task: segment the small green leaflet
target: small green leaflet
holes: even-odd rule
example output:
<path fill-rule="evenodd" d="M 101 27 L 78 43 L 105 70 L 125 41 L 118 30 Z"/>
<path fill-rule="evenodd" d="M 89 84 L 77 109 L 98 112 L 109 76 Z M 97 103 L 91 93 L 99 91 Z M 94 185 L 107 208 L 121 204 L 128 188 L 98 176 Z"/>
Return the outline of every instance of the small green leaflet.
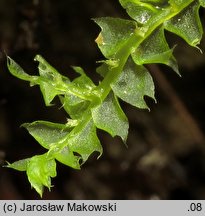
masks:
<path fill-rule="evenodd" d="M 23 124 L 22 126 L 26 128 L 31 135 L 37 140 L 40 145 L 49 150 L 52 151 L 52 156 L 50 153 L 50 158 L 51 156 L 60 162 L 75 169 L 80 169 L 79 158 L 80 160 L 79 156 L 75 156 L 72 150 L 67 146 L 63 147 L 65 148 L 60 148 L 62 143 L 67 142 L 67 137 L 70 132 L 71 132 L 72 128 L 73 127 L 67 127 L 67 126 L 63 124 L 53 123 L 45 121 L 35 121 L 37 122 Z"/>
<path fill-rule="evenodd" d="M 169 48 L 164 35 L 164 30 L 161 26 L 159 29 L 157 29 L 142 43 L 141 44 L 132 54 L 133 59 L 136 64 L 140 65 L 145 64 L 156 63 L 160 63 L 165 64 L 171 67 L 177 73 L 179 73 L 178 68 L 178 66 L 176 60 L 172 54 L 173 50 Z"/>
<path fill-rule="evenodd" d="M 111 84 L 111 86 L 115 94 L 116 95 L 123 100 L 128 103 L 139 108 L 148 108 L 144 100 L 145 95 L 150 97 L 154 99 L 154 84 L 151 75 L 150 75 L 145 67 L 140 65 L 136 65 L 131 58 L 127 61 L 127 62 L 119 78 L 116 83 Z"/>
<path fill-rule="evenodd" d="M 116 97 L 111 93 L 110 93 L 103 103 L 100 105 L 92 109 L 92 116 L 95 124 L 97 128 L 104 130 L 111 134 L 113 137 L 116 136 L 120 136 L 124 142 L 126 141 L 128 133 L 128 129 L 129 127 L 127 118 L 120 106 Z"/>
<path fill-rule="evenodd" d="M 200 42 L 202 37 L 203 31 L 202 25 L 199 16 L 199 11 L 200 5 L 198 1 L 195 1 L 184 10 L 179 14 L 170 20 L 164 23 L 165 29 L 178 35 L 184 39 L 190 46 L 192 46 L 196 47 Z"/>
<path fill-rule="evenodd" d="M 47 158 L 47 154 L 43 154 L 45 155 L 37 155 L 27 159 L 21 160 L 18 161 L 7 165 L 8 168 L 12 168 L 17 170 L 20 171 L 26 171 L 27 176 L 29 181 L 31 185 L 38 193 L 42 198 L 44 187 L 46 187 L 50 190 L 51 186 L 52 188 L 51 181 L 51 177 L 56 177 L 56 163 L 54 159 L 51 159 Z"/>
<path fill-rule="evenodd" d="M 199 0 L 201 6 L 204 7 L 205 7 L 205 0 Z"/>
<path fill-rule="evenodd" d="M 28 179 L 31 185 L 39 194 L 42 197 L 44 186 L 48 188 L 50 190 L 51 186 L 52 188 L 51 181 L 51 177 L 56 177 L 56 163 L 54 159 L 47 159 L 47 155 L 45 153 L 44 155 L 40 155 L 32 157 L 29 162 L 27 168 L 26 173 L 28 177 Z"/>
<path fill-rule="evenodd" d="M 85 122 L 87 123 L 81 128 L 76 127 L 75 130 L 73 130 L 71 135 L 68 138 L 67 142 L 70 149 L 74 152 L 76 152 L 82 156 L 82 159 L 84 163 L 92 153 L 96 151 L 100 153 L 101 156 L 103 150 L 96 133 L 96 128 L 92 120 L 90 120 Z"/>
<path fill-rule="evenodd" d="M 12 163 L 8 163 L 6 166 L 6 167 L 15 169 L 19 171 L 26 171 L 28 166 L 28 164 L 30 160 L 30 157 L 29 159 L 25 159 L 17 161 L 11 164 Z"/>
<path fill-rule="evenodd" d="M 86 100 L 84 100 L 74 95 L 68 94 L 64 95 L 60 95 L 59 97 L 64 109 L 69 115 L 72 119 L 78 119 L 82 118 L 83 115 L 86 111 L 90 104 L 90 102 Z"/>
<path fill-rule="evenodd" d="M 25 124 L 23 125 L 36 140 L 45 148 L 49 150 L 49 157 L 52 157 L 58 160 L 62 163 L 66 165 L 76 169 L 80 169 L 80 160 L 81 156 L 83 161 L 86 161 L 91 154 L 95 151 L 97 151 L 102 155 L 102 148 L 96 134 L 96 129 L 93 123 L 90 121 L 84 126 L 83 130 L 78 131 L 77 126 L 74 131 L 72 127 L 62 124 L 58 124 L 49 122 L 42 121 L 38 121 L 30 124 Z M 75 155 L 76 152 L 79 155 Z"/>
<path fill-rule="evenodd" d="M 105 18 L 98 18 L 93 20 L 100 26 L 102 30 L 98 37 L 96 41 L 101 51 L 106 58 L 114 58 L 117 52 L 124 46 L 126 42 L 131 36 L 136 28 L 136 23 L 133 21 L 123 19 L 107 17 Z"/>
<path fill-rule="evenodd" d="M 40 76 L 32 76 L 24 72 L 24 70 L 13 60 L 8 56 L 7 61 L 8 68 L 12 74 L 20 79 L 25 80 L 30 82 L 32 86 L 35 85 L 39 85 L 45 101 L 46 106 L 50 105 L 55 96 L 60 95 L 66 95 L 66 94 L 75 96 L 81 98 L 81 99 L 90 101 L 94 100 L 98 100 L 98 95 L 96 91 L 92 91 L 95 86 L 91 80 L 84 74 L 80 73 L 82 75 L 78 78 L 77 78 L 72 82 L 66 77 L 57 72 L 57 70 L 52 67 L 44 58 L 39 55 L 37 55 L 34 60 L 40 62 L 38 67 Z M 74 66 L 75 71 L 79 73 L 79 69 L 78 71 Z"/>
<path fill-rule="evenodd" d="M 41 144 L 44 148 L 49 149 L 51 145 L 56 143 L 58 142 L 62 142 L 62 141 L 72 129 L 67 127 L 64 124 L 54 123 L 46 121 L 36 121 L 32 123 L 24 123 L 22 126 L 26 128 L 31 135 Z"/>
<path fill-rule="evenodd" d="M 158 14 L 159 10 L 162 8 L 167 6 L 168 4 L 166 0 L 157 0 L 149 1 L 131 0 L 120 0 L 120 4 L 125 8 L 130 17 L 137 21 L 140 25 L 144 25 L 145 24 L 153 17 Z"/>

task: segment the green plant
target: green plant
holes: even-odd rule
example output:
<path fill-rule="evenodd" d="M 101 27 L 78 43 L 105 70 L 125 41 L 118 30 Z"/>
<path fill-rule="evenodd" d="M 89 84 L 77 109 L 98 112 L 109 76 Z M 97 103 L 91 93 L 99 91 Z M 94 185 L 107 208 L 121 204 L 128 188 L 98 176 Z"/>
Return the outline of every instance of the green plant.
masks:
<path fill-rule="evenodd" d="M 152 78 L 144 65 L 152 63 L 161 63 L 170 66 L 179 75 L 177 62 L 173 55 L 174 48 L 170 49 L 164 34 L 165 29 L 183 38 L 190 46 L 197 47 L 201 40 L 203 31 L 199 16 L 199 10 L 200 6 L 205 7 L 205 0 L 120 0 L 120 4 L 124 7 L 131 18 L 130 20 L 109 17 L 93 19 L 100 26 L 102 30 L 96 40 L 100 50 L 106 59 L 100 62 L 101 64 L 96 70 L 103 78 L 97 87 L 80 67 L 72 67 L 80 76 L 72 81 L 67 77 L 63 76 L 44 59 L 38 54 L 34 60 L 38 62 L 39 76 L 32 76 L 27 74 L 15 61 L 8 57 L 8 69 L 15 76 L 23 80 L 30 82 L 31 86 L 39 84 L 46 106 L 50 106 L 53 99 L 58 96 L 63 107 L 68 114 L 69 118 L 66 124 L 53 123 L 45 121 L 39 121 L 23 124 L 28 131 L 39 143 L 43 147 L 48 150 L 45 154 L 35 156 L 9 164 L 6 166 L 21 171 L 26 171 L 31 186 L 42 196 L 44 186 L 51 188 L 51 178 L 56 176 L 56 160 L 75 169 L 80 169 L 81 164 L 85 162 L 93 152 L 97 151 L 101 157 L 102 151 L 102 147 L 96 133 L 96 128 L 106 131 L 113 136 L 120 136 L 125 143 L 126 141 L 129 127 L 127 118 L 120 106 L 118 98 L 138 108 L 144 109 L 148 109 L 143 96 L 148 96 L 154 99 L 154 84 Z"/>

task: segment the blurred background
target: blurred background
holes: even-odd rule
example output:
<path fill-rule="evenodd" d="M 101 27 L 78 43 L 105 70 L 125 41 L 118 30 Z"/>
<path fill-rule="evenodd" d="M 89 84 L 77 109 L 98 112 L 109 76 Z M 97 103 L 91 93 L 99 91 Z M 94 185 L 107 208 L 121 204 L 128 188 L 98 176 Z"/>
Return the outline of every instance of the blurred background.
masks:
<path fill-rule="evenodd" d="M 96 160 L 96 153 L 83 166 L 80 172 L 60 164 L 57 167 L 57 176 L 53 181 L 54 186 L 51 192 L 45 191 L 43 199 L 205 199 L 205 109 L 205 55 L 200 53 L 199 50 L 189 47 L 184 41 L 173 35 L 166 33 L 167 38 L 171 46 L 178 44 L 174 52 L 183 78 L 178 77 L 170 68 L 160 65 L 151 65 L 149 68 L 156 85 L 156 96 L 158 104 L 146 97 L 146 99 L 152 111 L 140 110 L 121 102 L 123 108 L 130 122 L 129 136 L 127 141 L 128 149 L 119 138 L 114 138 L 101 131 L 97 131 L 104 149 L 104 153 L 100 159 Z M 117 0 L 66 0 L 0 0 L 0 164 L 3 165 L 7 161 L 11 162 L 45 152 L 41 147 L 20 125 L 25 122 L 31 122 L 37 120 L 45 120 L 62 123 L 66 122 L 66 113 L 61 109 L 58 100 L 54 100 L 57 106 L 45 107 L 39 88 L 35 87 L 30 88 L 28 83 L 11 76 L 6 68 L 5 53 L 18 62 L 29 74 L 37 74 L 37 65 L 33 61 L 35 54 L 40 54 L 63 74 L 71 78 L 75 76 L 69 65 L 77 65 L 83 67 L 92 79 L 96 82 L 100 79 L 95 72 L 96 61 L 103 58 L 94 41 L 100 30 L 90 18 L 107 16 L 127 18 L 126 14 L 119 4 Z M 0 166 L 0 199 L 39 199 L 37 193 L 31 189 L 25 174 L 26 173 L 4 168 Z M 204 26 L 205 11 L 201 8 L 200 15 Z M 205 51 L 205 37 L 199 47 Z"/>

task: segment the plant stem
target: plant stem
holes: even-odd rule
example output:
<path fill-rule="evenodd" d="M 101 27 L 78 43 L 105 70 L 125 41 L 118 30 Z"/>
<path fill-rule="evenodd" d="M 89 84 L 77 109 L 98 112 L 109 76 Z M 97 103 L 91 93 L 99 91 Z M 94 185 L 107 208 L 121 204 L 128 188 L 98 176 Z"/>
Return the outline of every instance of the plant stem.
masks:
<path fill-rule="evenodd" d="M 195 1 L 193 0 L 187 0 L 187 1 L 183 3 L 180 7 L 175 7 L 171 5 L 165 9 L 161 9 L 161 13 L 156 17 L 155 15 L 154 18 L 149 20 L 143 27 L 137 27 L 134 34 L 132 35 L 131 36 L 129 40 L 124 45 L 118 53 L 117 53 L 115 58 L 119 61 L 119 65 L 116 67 L 110 69 L 110 70 L 105 77 L 103 81 L 99 84 L 98 89 L 102 92 L 101 99 L 102 101 L 106 98 L 109 93 L 111 89 L 111 84 L 115 82 L 117 80 L 121 73 L 128 58 L 132 52 L 132 51 L 137 49 L 141 43 L 147 39 L 151 33 L 165 22 L 178 14 L 185 8 L 193 2 Z"/>

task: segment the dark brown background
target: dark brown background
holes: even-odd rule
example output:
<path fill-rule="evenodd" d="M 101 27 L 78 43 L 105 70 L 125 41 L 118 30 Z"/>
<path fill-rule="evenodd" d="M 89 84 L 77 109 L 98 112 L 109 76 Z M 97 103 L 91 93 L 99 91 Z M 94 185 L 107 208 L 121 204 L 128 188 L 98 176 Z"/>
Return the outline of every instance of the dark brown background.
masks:
<path fill-rule="evenodd" d="M 175 50 L 175 55 L 178 60 L 182 77 L 178 77 L 175 73 L 165 66 L 149 66 L 156 84 L 156 92 L 157 104 L 148 98 L 147 101 L 151 108 L 151 112 L 136 109 L 124 103 L 121 104 L 130 121 L 130 128 L 127 149 L 123 144 L 120 139 L 111 137 L 103 132 L 98 132 L 101 141 L 104 148 L 104 154 L 99 160 L 93 155 L 80 171 L 73 170 L 60 164 L 57 168 L 58 175 L 53 181 L 54 186 L 50 194 L 46 189 L 43 199 L 205 199 L 205 117 L 204 113 L 205 107 L 205 56 L 197 50 L 186 45 L 184 41 L 170 34 L 166 34 L 171 45 L 178 44 Z M 95 82 L 100 78 L 95 73 L 96 61 L 103 59 L 94 41 L 100 29 L 91 21 L 92 17 L 110 16 L 126 18 L 126 13 L 120 6 L 117 0 L 61 0 L 57 1 L 51 0 L 0 0 L 0 150 L 0 161 L 2 165 L 7 161 L 11 162 L 44 152 L 44 151 L 24 129 L 19 127 L 23 123 L 41 119 L 57 122 L 65 122 L 66 116 L 64 112 L 60 110 L 58 100 L 55 100 L 56 106 L 52 107 L 45 107 L 38 87 L 29 88 L 29 84 L 10 75 L 5 64 L 5 52 L 17 61 L 28 73 L 33 74 L 37 73 L 36 66 L 33 62 L 33 58 L 37 53 L 42 55 L 63 74 L 74 77 L 74 73 L 70 70 L 70 65 L 78 65 L 83 67 Z M 0 167 L 0 199 L 39 199 L 35 191 L 31 189 L 26 177 L 25 173 Z M 204 10 L 200 9 L 200 15 L 204 23 Z M 202 40 L 201 48 L 205 51 L 205 40 Z"/>

